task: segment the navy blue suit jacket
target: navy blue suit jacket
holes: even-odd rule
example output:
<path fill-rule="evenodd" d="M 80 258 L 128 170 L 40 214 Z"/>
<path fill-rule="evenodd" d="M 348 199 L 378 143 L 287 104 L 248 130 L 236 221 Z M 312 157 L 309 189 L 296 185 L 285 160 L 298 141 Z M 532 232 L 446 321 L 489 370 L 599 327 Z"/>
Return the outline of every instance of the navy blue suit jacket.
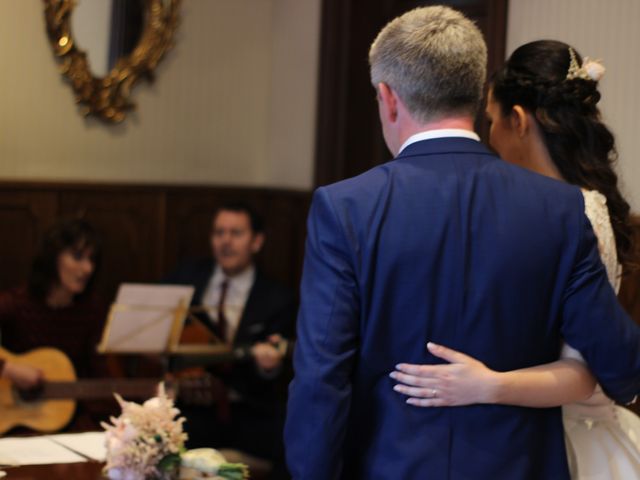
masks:
<path fill-rule="evenodd" d="M 405 404 L 405 398 L 393 391 L 389 374 L 398 362 L 439 363 L 424 347 L 430 340 L 472 355 L 494 370 L 507 371 L 557 360 L 563 339 L 582 353 L 609 396 L 626 402 L 640 390 L 640 329 L 622 312 L 604 271 L 579 189 L 505 163 L 478 142 L 460 137 L 422 141 L 409 146 L 393 161 L 348 180 L 315 191 L 309 218 L 294 364 L 295 377 L 291 385 L 285 434 L 288 464 L 295 479 L 313 480 L 346 479 L 568 479 L 560 409 L 533 409 L 494 405 L 447 408 L 418 408 Z"/>

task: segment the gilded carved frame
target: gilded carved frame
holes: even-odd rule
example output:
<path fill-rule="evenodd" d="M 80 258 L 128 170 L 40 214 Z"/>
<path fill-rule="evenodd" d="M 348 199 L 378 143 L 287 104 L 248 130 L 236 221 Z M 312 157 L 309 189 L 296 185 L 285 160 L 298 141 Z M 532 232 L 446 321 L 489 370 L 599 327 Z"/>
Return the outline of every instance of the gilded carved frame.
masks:
<path fill-rule="evenodd" d="M 119 59 L 111 71 L 104 78 L 95 77 L 91 72 L 86 53 L 78 48 L 73 37 L 71 29 L 71 18 L 76 0 L 43 0 L 45 4 L 44 11 L 48 36 L 55 55 L 60 63 L 61 73 L 68 79 L 75 94 L 76 103 L 83 105 L 82 112 L 85 116 L 94 115 L 109 123 L 117 123 L 123 121 L 127 112 L 135 108 L 135 104 L 129 100 L 132 88 L 141 76 L 152 82 L 154 70 L 164 55 L 171 47 L 174 34 L 178 24 L 178 12 L 181 0 L 144 0 L 146 21 L 139 42 L 130 55 Z"/>

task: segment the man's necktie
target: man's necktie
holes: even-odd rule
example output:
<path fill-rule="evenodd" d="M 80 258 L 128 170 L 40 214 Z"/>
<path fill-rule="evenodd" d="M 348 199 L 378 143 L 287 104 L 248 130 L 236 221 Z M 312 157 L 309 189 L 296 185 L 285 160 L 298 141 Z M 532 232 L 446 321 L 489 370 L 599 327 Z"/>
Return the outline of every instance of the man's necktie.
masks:
<path fill-rule="evenodd" d="M 228 324 L 225 313 L 225 304 L 226 296 L 229 284 L 228 279 L 225 279 L 222 283 L 220 287 L 221 291 L 217 308 L 217 320 L 219 335 L 223 342 L 227 342 L 228 328 Z"/>

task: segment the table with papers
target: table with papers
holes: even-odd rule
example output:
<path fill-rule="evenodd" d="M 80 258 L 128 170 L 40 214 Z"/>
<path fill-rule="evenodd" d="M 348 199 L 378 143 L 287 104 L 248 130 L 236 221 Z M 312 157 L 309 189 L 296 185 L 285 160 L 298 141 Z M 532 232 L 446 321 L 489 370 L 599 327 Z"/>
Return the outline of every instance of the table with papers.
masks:
<path fill-rule="evenodd" d="M 105 459 L 106 451 L 104 444 L 104 432 L 89 432 L 73 434 L 61 434 L 27 437 L 12 437 L 0 438 L 0 468 L 7 473 L 6 480 L 46 479 L 51 480 L 77 478 L 86 480 L 100 479 L 102 466 Z"/>

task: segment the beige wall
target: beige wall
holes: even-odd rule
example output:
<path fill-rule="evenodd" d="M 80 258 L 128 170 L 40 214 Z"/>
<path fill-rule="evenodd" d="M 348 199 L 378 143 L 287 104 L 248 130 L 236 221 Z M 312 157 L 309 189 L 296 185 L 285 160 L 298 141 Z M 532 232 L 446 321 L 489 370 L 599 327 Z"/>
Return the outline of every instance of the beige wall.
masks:
<path fill-rule="evenodd" d="M 619 172 L 625 194 L 629 199 L 635 212 L 640 212 L 640 136 L 638 116 L 640 111 L 640 90 L 637 85 L 640 77 L 640 30 L 637 25 L 640 18 L 640 0 L 510 0 L 507 41 L 507 54 L 511 53 L 520 44 L 540 38 L 551 38 L 565 41 L 575 46 L 582 55 L 602 60 L 608 71 L 601 82 L 602 100 L 600 104 L 606 121 L 616 136 L 619 154 Z"/>
<path fill-rule="evenodd" d="M 42 2 L 38 0 L 22 0 L 18 2 L 0 2 L 0 118 L 0 179 L 35 179 L 77 181 L 221 184 L 309 189 L 312 182 L 320 0 L 184 0 L 182 18 L 174 48 L 160 65 L 155 84 L 140 83 L 132 94 L 138 110 L 120 125 L 107 126 L 95 120 L 82 118 L 74 104 L 71 90 L 59 74 L 46 38 Z"/>

